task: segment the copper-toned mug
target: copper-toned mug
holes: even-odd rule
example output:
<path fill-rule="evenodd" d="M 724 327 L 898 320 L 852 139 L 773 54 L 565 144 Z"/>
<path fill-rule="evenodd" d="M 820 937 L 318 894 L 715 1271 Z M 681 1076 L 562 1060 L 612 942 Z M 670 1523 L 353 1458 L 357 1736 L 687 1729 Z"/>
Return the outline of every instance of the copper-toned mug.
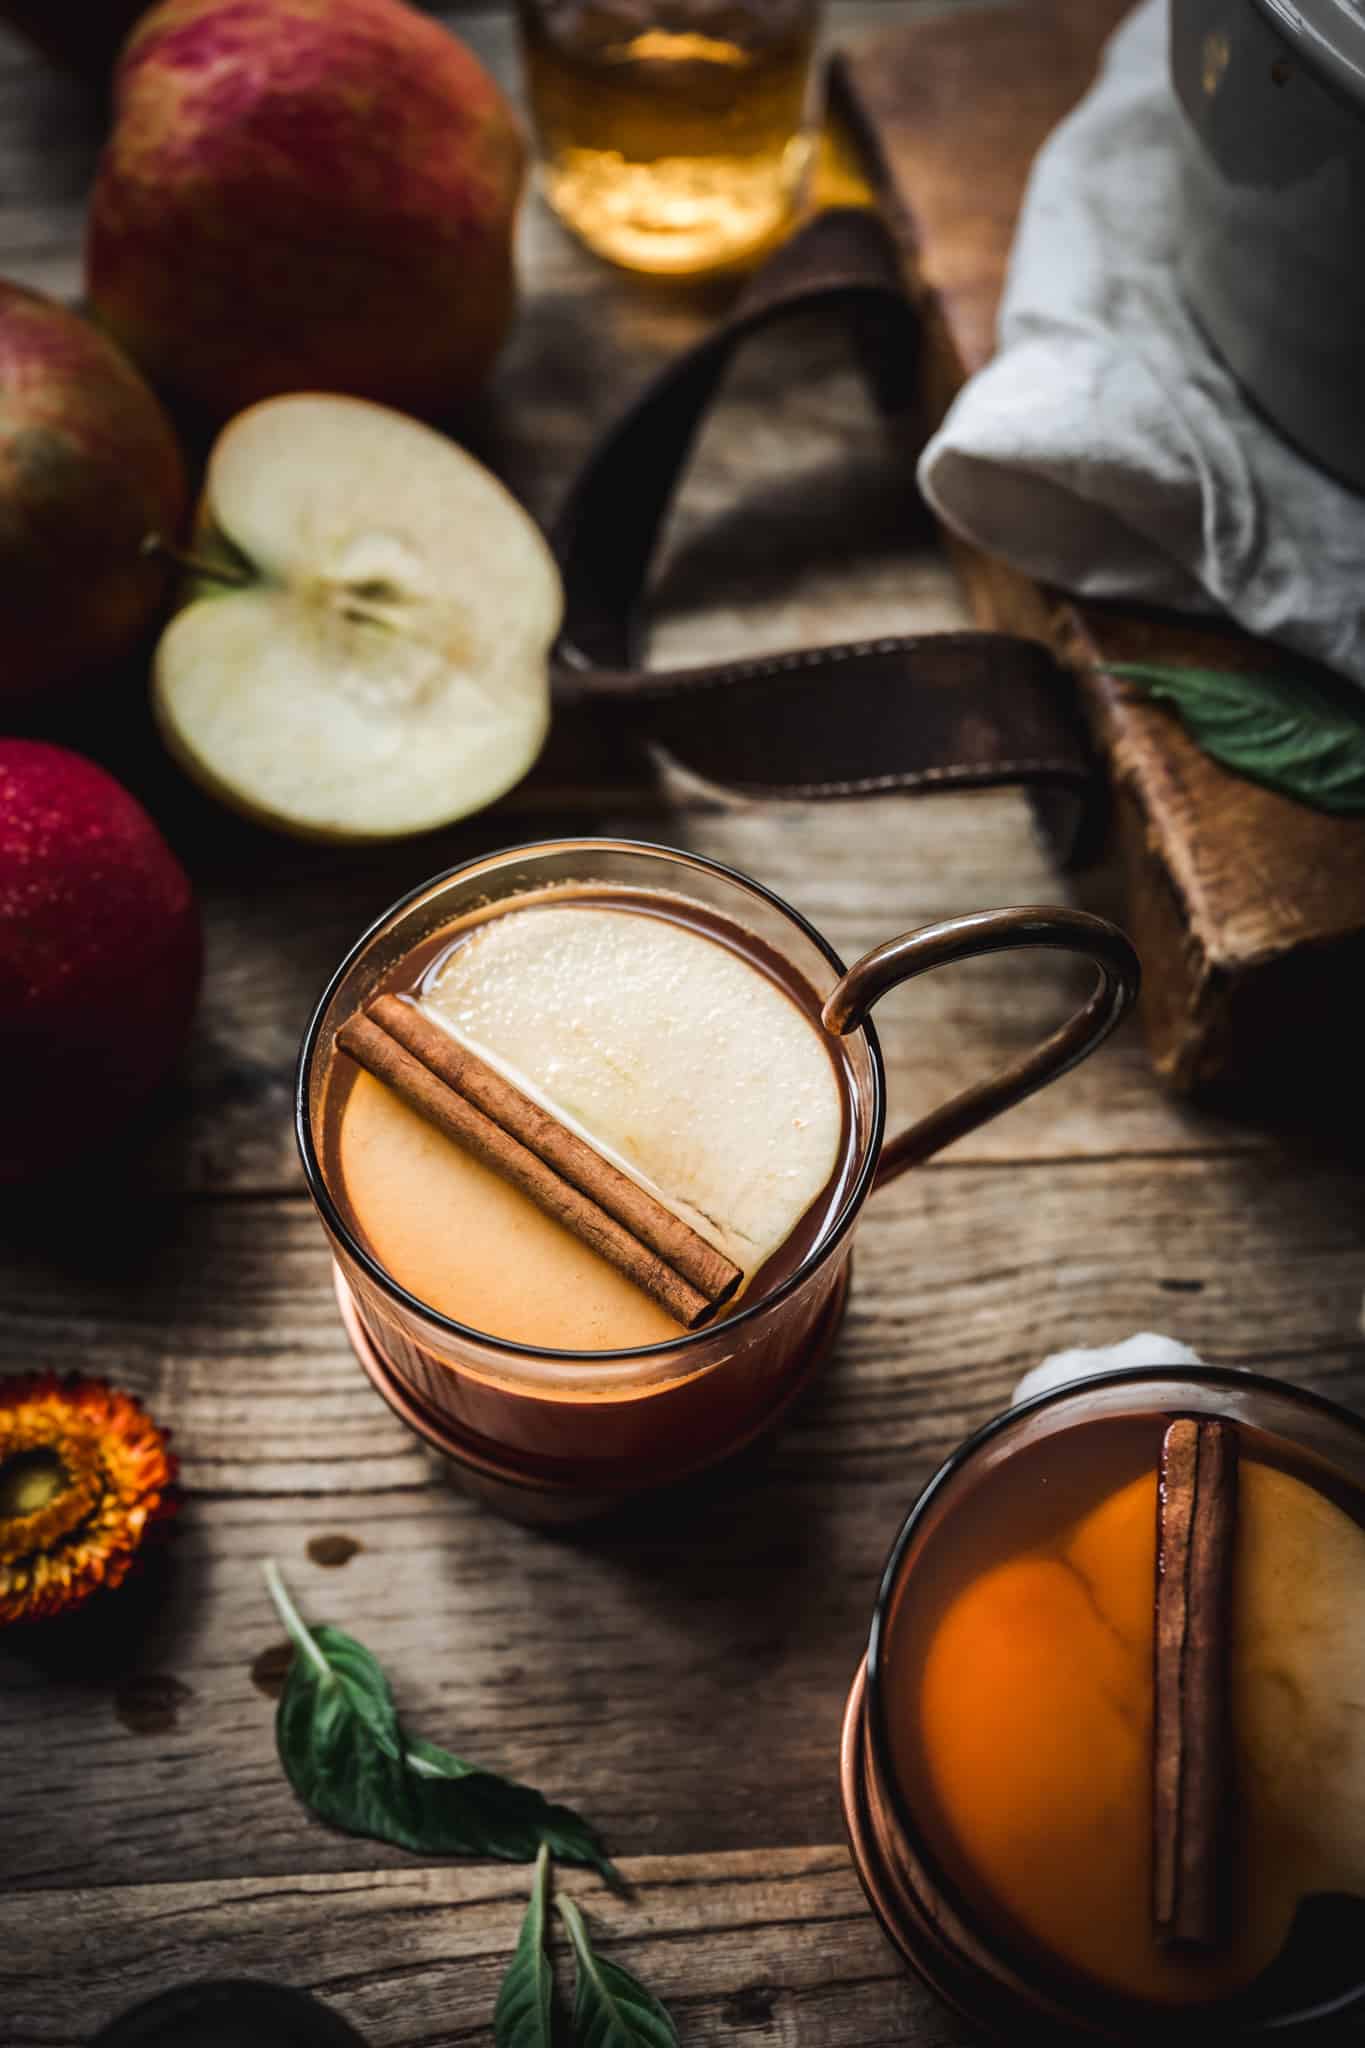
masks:
<path fill-rule="evenodd" d="M 1229 1688 L 1260 1682 L 1259 1735 L 1239 1745 L 1237 1707 L 1230 1700 L 1222 1736 L 1232 1790 L 1223 1881 L 1235 1896 L 1219 1940 L 1207 1949 L 1153 1937 L 1167 1976 L 1145 1992 L 1113 1963 L 1120 1926 L 1129 1973 L 1134 1933 L 1152 1914 L 1154 1850 L 1139 1855 L 1106 1758 L 1116 1725 L 1138 1786 L 1154 1782 L 1155 1659 L 1138 1619 L 1154 1616 L 1156 1457 L 1172 1417 L 1214 1421 L 1239 1433 L 1242 1494 L 1248 1463 L 1268 1469 L 1275 1490 L 1235 1510 L 1277 1564 L 1283 1606 L 1300 1624 L 1321 1587 L 1332 1517 L 1358 1525 L 1348 1556 L 1365 1551 L 1365 1421 L 1318 1395 L 1250 1372 L 1208 1366 L 1134 1366 L 1071 1381 L 1010 1408 L 962 1444 L 926 1484 L 895 1538 L 877 1596 L 868 1643 L 848 1698 L 842 1733 L 840 1786 L 852 1858 L 869 1903 L 902 1959 L 988 2041 L 1092 2044 L 1090 2048 L 1342 2048 L 1365 2039 L 1365 1899 L 1334 1879 L 1316 1898 L 1301 1898 L 1278 1956 L 1254 1978 L 1241 1973 L 1238 1929 L 1267 1904 L 1266 1866 L 1291 1871 L 1325 1805 L 1317 1761 L 1336 1752 L 1340 1782 L 1359 1785 L 1359 1695 L 1342 1696 L 1331 1742 L 1303 1734 L 1283 1746 L 1283 1777 L 1274 1802 L 1266 1801 L 1275 1730 L 1304 1714 L 1303 1669 L 1270 1637 L 1238 1577 L 1251 1553 L 1239 1551 L 1226 1633 L 1247 1645 L 1245 1665 L 1229 1649 Z M 1046 1708 L 1053 1743 L 1036 1741 L 1040 1711 L 1029 1680 L 1056 1663 L 1066 1632 L 1044 1586 L 1068 1582 L 1087 1625 Z M 1123 1532 L 1115 1507 L 1126 1497 L 1147 1529 L 1146 1577 L 1119 1602 L 1099 1544 Z M 1091 1931 L 1093 1954 L 1064 1956 L 1055 1940 L 1058 1890 L 1041 1873 L 1079 1840 L 1094 1854 L 1084 1870 L 1065 1865 L 1067 1914 Z M 975 1832 L 963 1826 L 964 1773 L 1008 1722 L 1019 1745 L 971 1777 Z M 1323 1641 L 1357 1644 L 1357 1622 L 1336 1596 Z M 1105 1701 L 1105 1727 L 1056 1705 L 1067 1694 Z M 1023 1547 L 1001 1553 L 992 1537 L 1023 1514 Z M 1286 1488 L 1297 1475 L 1311 1510 L 1296 1526 Z M 924 1766 L 947 1731 L 957 1753 L 937 1774 Z M 1027 1891 L 1006 1894 L 1001 1871 L 1008 1861 L 1027 1871 Z M 1147 1701 L 1124 1687 L 1123 1668 L 1146 1673 Z M 952 1625 L 972 1613 L 973 1628 L 941 1659 Z M 986 1635 L 1008 1618 L 1010 1649 Z M 1058 1546 L 1064 1531 L 1090 1533 L 1071 1549 Z M 1339 1657 L 1330 1666 L 1334 1683 L 1350 1668 Z"/>
<path fill-rule="evenodd" d="M 1135 998 L 1139 969 L 1132 946 L 1116 926 L 1066 908 L 1010 908 L 951 919 L 893 939 L 848 967 L 800 914 L 752 879 L 689 852 L 617 839 L 568 839 L 497 852 L 439 876 L 402 899 L 362 935 L 325 990 L 304 1038 L 297 1084 L 297 1131 L 307 1181 L 335 1254 L 344 1319 L 361 1362 L 390 1406 L 456 1464 L 465 1483 L 510 1511 L 537 1520 L 572 1519 L 728 1456 L 771 1425 L 833 1338 L 842 1304 L 854 1226 L 871 1191 L 1066 1071 L 1102 1042 Z M 401 1287 L 353 1233 L 325 1181 L 319 1141 L 320 1115 L 338 1029 L 401 958 L 442 927 L 488 904 L 584 883 L 698 902 L 778 953 L 807 984 L 822 1022 L 842 1040 L 850 1086 L 854 1155 L 842 1204 L 795 1270 L 779 1285 L 720 1320 L 672 1340 L 626 1351 L 552 1352 L 484 1334 L 435 1311 Z M 885 1075 L 870 1011 L 887 989 L 948 962 L 1031 945 L 1079 953 L 1096 968 L 1095 991 L 1067 1023 L 1003 1072 L 972 1087 L 884 1143 Z"/>

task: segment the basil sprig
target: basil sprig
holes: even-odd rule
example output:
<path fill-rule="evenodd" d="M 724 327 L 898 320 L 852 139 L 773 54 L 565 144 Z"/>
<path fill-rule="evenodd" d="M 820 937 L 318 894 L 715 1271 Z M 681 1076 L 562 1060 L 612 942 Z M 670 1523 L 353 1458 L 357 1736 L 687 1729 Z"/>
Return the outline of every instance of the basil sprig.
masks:
<path fill-rule="evenodd" d="M 667 2009 L 625 1968 L 594 1953 L 581 1913 L 572 1900 L 564 1899 L 558 1906 L 576 1953 L 576 1984 L 572 2034 L 577 2048 L 677 2048 L 677 2033 Z"/>
<path fill-rule="evenodd" d="M 281 1763 L 294 1791 L 320 1818 L 346 1832 L 384 1840 L 418 1853 L 483 1856 L 530 1863 L 544 1845 L 565 1861 L 590 1866 L 614 1883 L 620 1881 L 595 1830 L 574 1809 L 549 1803 L 538 1791 L 467 1763 L 427 1741 L 405 1735 L 382 1666 L 364 1646 L 337 1628 L 305 1625 L 272 1560 L 265 1567 L 270 1592 L 295 1649 L 277 1712 L 276 1735 Z"/>
<path fill-rule="evenodd" d="M 555 1902 L 575 1952 L 576 1975 L 572 2030 L 573 2048 L 678 2048 L 677 2032 L 668 2011 L 629 1970 L 595 1953 L 584 1919 L 571 1899 Z M 542 1849 L 517 1946 L 501 1986 L 494 2014 L 495 2048 L 552 2048 L 554 1988 L 552 1967 L 546 1943 L 550 1856 Z"/>
<path fill-rule="evenodd" d="M 1135 682 L 1148 696 L 1174 707 L 1196 744 L 1226 768 L 1316 808 L 1344 815 L 1365 814 L 1365 707 L 1332 700 L 1309 677 L 1293 673 L 1271 675 L 1141 663 L 1106 664 L 1106 673 Z"/>
<path fill-rule="evenodd" d="M 500 1987 L 494 2014 L 495 2048 L 553 2048 L 553 1975 L 546 1943 L 546 1927 L 550 1861 L 548 1849 L 542 1846 L 537 1858 L 530 1901 L 525 1912 L 517 1946 Z"/>

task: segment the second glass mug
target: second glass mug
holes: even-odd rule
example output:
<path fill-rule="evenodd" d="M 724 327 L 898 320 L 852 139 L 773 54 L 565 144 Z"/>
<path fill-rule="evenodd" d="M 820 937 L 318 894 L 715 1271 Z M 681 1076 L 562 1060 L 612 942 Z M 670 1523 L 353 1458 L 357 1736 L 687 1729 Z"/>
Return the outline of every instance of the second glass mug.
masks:
<path fill-rule="evenodd" d="M 362 1364 L 389 1405 L 452 1463 L 466 1487 L 523 1520 L 572 1520 L 715 1463 L 769 1430 L 832 1343 L 842 1309 L 855 1224 L 872 1191 L 1070 1069 L 1099 1045 L 1134 1001 L 1140 976 L 1136 954 L 1121 930 L 1099 918 L 1067 908 L 1015 908 L 974 913 L 891 939 L 848 967 L 802 915 L 753 879 L 697 855 L 641 842 L 570 838 L 497 852 L 440 875 L 403 898 L 362 935 L 328 984 L 305 1034 L 298 1070 L 295 1120 L 306 1180 L 333 1249 L 343 1320 Z M 400 1286 L 351 1230 L 324 1178 L 319 1137 L 336 1032 L 402 958 L 438 930 L 477 909 L 572 883 L 698 902 L 775 950 L 796 968 L 818 998 L 823 1024 L 843 1040 L 852 1097 L 854 1155 L 843 1201 L 829 1225 L 783 1284 L 708 1326 L 633 1351 L 543 1351 L 472 1329 L 432 1309 Z M 1082 955 L 1097 969 L 1093 993 L 1061 1027 L 1000 1073 L 966 1090 L 884 1143 L 886 1074 L 869 1011 L 889 988 L 944 964 L 987 953 L 1037 946 Z"/>

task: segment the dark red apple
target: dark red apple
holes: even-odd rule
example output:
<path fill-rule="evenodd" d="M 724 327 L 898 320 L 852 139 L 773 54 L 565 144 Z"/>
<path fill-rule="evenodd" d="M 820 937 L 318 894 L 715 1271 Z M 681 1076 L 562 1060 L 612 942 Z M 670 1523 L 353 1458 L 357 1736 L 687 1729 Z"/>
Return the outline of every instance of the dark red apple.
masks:
<path fill-rule="evenodd" d="M 161 390 L 221 420 L 259 399 L 300 390 L 364 396 L 427 417 L 445 414 L 480 388 L 513 313 L 512 229 L 525 165 L 522 135 L 505 97 L 477 59 L 447 28 L 399 0 L 164 0 L 139 20 L 122 52 L 114 82 L 114 122 L 92 194 L 87 243 L 87 294 L 99 317 Z"/>
<path fill-rule="evenodd" d="M 132 651 L 167 595 L 167 565 L 142 551 L 149 532 L 174 539 L 185 514 L 188 486 L 179 446 L 161 405 L 113 341 L 56 301 L 0 279 L 0 608 L 4 637 L 0 661 L 0 699 L 23 695 L 114 663 Z"/>
<path fill-rule="evenodd" d="M 165 1074 L 185 1046 L 202 966 L 200 920 L 190 881 L 142 806 L 103 769 L 65 748 L 28 740 L 0 740 L 0 1183 L 40 1174 L 111 1135 Z"/>

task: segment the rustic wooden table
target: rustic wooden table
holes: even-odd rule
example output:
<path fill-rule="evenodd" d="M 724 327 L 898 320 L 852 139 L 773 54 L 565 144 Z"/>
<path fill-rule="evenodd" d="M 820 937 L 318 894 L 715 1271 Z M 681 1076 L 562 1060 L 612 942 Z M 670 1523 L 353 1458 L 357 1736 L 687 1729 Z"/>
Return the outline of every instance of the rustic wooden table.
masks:
<path fill-rule="evenodd" d="M 76 1637 L 15 1634 L 0 1655 L 0 2045 L 73 2048 L 125 2005 L 193 1975 L 261 1975 L 317 1989 L 381 2048 L 484 2039 L 526 1891 L 522 1869 L 419 1860 L 329 1832 L 299 1808 L 280 1773 L 257 1662 L 280 1638 L 260 1569 L 273 1553 L 309 1615 L 351 1628 L 384 1659 L 410 1722 L 433 1737 L 575 1803 L 598 1821 L 636 1889 L 628 1902 L 572 1876 L 603 1943 L 670 2003 L 685 2041 L 960 2044 L 967 2034 L 900 1966 L 865 1906 L 843 1846 L 836 1780 L 837 1729 L 885 1554 L 906 1507 L 942 1455 L 1007 1402 L 1017 1375 L 1051 1349 L 1162 1328 L 1220 1362 L 1258 1366 L 1349 1401 L 1365 1401 L 1361 1182 L 1343 1166 L 1163 1099 L 1130 1030 L 1067 1080 L 885 1191 L 861 1226 L 850 1315 L 829 1369 L 766 1460 L 695 1498 L 556 1537 L 508 1526 L 457 1495 L 362 1380 L 337 1321 L 324 1242 L 302 1191 L 289 1125 L 292 1060 L 313 997 L 357 930 L 421 875 L 502 843 L 570 829 L 662 838 L 739 865 L 798 904 L 848 957 L 896 930 L 967 908 L 1050 898 L 1113 907 L 1113 876 L 1059 881 L 1012 795 L 746 809 L 674 792 L 650 762 L 597 764 L 565 735 L 517 797 L 463 829 L 379 852 L 312 849 L 257 835 L 186 791 L 147 738 L 134 681 L 97 743 L 151 802 L 193 871 L 207 915 L 209 965 L 196 1036 L 183 1078 L 147 1129 L 131 1181 L 93 1180 L 5 1213 L 0 1352 L 5 1368 L 76 1367 L 135 1389 L 176 1433 L 186 1500 L 169 1556 Z M 735 373 L 687 485 L 658 595 L 657 651 L 688 659 L 729 650 L 963 623 L 960 599 L 835 337 L 818 324 L 752 350 Z M 590 436 L 658 362 L 698 333 L 720 296 L 641 286 L 593 263 L 534 202 L 523 221 L 524 314 L 477 427 L 481 450 L 539 514 L 549 515 Z M 0 271 L 65 295 L 78 291 L 80 222 L 100 121 L 79 91 L 0 41 Z M 1074 993 L 1068 966 L 1035 956 L 983 962 L 901 992 L 879 1012 L 895 1115 L 904 1118 L 1028 1042 Z M 508 24 L 474 13 L 466 30 L 503 76 L 515 76 Z M 836 34 L 886 9 L 834 8 Z"/>

